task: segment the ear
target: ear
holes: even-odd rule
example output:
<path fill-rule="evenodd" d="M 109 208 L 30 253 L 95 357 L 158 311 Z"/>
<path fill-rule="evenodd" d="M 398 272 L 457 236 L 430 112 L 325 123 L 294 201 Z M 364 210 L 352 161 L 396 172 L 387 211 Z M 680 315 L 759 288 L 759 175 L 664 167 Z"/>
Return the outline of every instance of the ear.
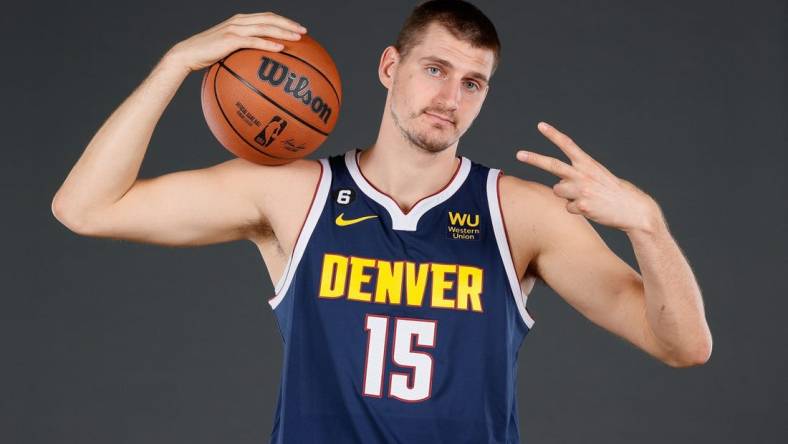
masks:
<path fill-rule="evenodd" d="M 390 88 L 393 82 L 393 76 L 400 59 L 400 55 L 394 46 L 387 46 L 383 52 L 379 64 L 378 73 L 380 82 L 388 89 Z"/>

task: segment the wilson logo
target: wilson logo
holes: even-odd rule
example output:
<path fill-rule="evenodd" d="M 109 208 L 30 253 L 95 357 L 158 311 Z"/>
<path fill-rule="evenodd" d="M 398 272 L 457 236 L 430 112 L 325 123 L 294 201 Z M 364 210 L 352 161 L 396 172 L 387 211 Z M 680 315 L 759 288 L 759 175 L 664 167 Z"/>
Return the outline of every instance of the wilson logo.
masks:
<path fill-rule="evenodd" d="M 326 124 L 332 113 L 332 110 L 321 97 L 315 95 L 310 88 L 310 81 L 308 77 L 304 76 L 300 76 L 294 72 L 286 65 L 271 59 L 267 57 L 263 57 L 258 72 L 259 79 L 277 88 L 281 87 L 285 93 L 291 95 L 305 105 Z"/>

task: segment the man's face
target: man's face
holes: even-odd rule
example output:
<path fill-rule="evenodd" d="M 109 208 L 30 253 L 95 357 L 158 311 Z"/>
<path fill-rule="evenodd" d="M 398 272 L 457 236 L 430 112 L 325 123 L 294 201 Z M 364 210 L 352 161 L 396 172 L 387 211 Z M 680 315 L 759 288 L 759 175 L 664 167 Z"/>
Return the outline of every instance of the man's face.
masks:
<path fill-rule="evenodd" d="M 452 34 L 439 24 L 431 23 L 422 33 L 420 40 L 397 65 L 390 90 L 391 98 L 390 112 L 393 122 L 403 136 L 413 145 L 424 150 L 435 153 L 442 151 L 451 146 L 464 134 L 478 114 L 488 90 L 488 83 L 494 61 L 493 51 L 485 48 L 474 48 L 467 42 L 456 39 Z"/>

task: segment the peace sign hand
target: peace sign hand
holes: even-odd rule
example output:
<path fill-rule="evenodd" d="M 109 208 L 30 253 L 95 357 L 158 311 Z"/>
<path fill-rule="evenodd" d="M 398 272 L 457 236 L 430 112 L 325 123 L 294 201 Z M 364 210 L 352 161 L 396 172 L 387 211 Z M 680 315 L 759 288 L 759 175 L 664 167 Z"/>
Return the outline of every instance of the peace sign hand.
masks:
<path fill-rule="evenodd" d="M 659 219 L 659 209 L 655 200 L 628 181 L 619 178 L 585 152 L 566 135 L 544 122 L 539 122 L 538 128 L 542 134 L 558 146 L 571 161 L 571 165 L 558 159 L 529 151 L 520 150 L 515 154 L 518 160 L 550 172 L 562 179 L 552 187 L 555 195 L 567 200 L 566 208 L 570 213 L 582 215 L 598 223 L 620 229 L 627 232 L 638 230 L 651 231 L 654 227 L 655 221 Z"/>

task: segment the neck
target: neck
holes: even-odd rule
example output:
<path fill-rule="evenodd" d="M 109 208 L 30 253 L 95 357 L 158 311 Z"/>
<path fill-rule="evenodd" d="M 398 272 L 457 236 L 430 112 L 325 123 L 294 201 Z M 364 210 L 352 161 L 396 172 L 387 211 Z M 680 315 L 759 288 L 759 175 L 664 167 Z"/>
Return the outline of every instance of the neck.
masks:
<path fill-rule="evenodd" d="M 438 153 L 430 153 L 406 143 L 390 144 L 383 143 L 379 138 L 374 145 L 362 151 L 358 157 L 359 168 L 367 180 L 378 189 L 392 198 L 405 213 L 409 212 L 412 207 L 420 200 L 441 190 L 451 179 L 459 167 L 460 159 L 456 157 L 456 144 Z"/>

